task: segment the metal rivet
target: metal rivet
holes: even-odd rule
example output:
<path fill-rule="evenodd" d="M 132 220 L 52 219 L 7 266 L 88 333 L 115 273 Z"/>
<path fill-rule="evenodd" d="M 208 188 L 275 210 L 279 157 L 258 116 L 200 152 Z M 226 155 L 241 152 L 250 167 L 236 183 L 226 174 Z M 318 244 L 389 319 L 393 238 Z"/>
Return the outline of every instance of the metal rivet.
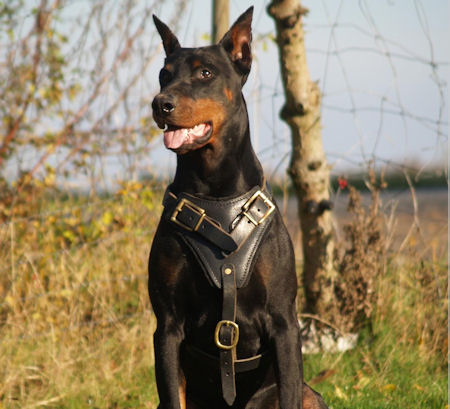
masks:
<path fill-rule="evenodd" d="M 226 268 L 224 271 L 225 274 L 228 275 L 232 273 L 232 269 L 230 268 Z"/>

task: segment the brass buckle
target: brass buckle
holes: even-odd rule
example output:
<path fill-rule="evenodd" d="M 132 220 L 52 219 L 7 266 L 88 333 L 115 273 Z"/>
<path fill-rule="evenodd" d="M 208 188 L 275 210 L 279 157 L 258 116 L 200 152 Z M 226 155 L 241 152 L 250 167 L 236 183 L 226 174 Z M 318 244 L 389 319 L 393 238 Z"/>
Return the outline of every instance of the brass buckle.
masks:
<path fill-rule="evenodd" d="M 243 213 L 256 227 L 260 224 L 274 211 L 275 207 L 274 203 L 259 189 L 243 206 Z M 260 196 L 264 203 L 267 207 L 266 213 L 257 221 L 247 212 L 251 206 Z"/>
<path fill-rule="evenodd" d="M 171 216 L 170 220 L 176 224 L 189 231 L 196 231 L 206 216 L 206 211 L 185 198 L 182 198 L 174 210 Z M 192 211 L 200 216 L 199 220 L 193 228 L 185 224 L 177 219 L 178 214 L 181 212 L 184 206 L 188 207 Z"/>
<path fill-rule="evenodd" d="M 226 350 L 230 350 L 236 347 L 238 343 L 239 337 L 239 328 L 237 324 L 235 322 L 227 320 L 222 320 L 220 321 L 219 321 L 215 329 L 214 338 L 215 343 L 218 348 Z M 231 345 L 225 345 L 221 343 L 219 339 L 220 331 L 223 325 L 233 327 L 234 331 L 234 336 Z"/>

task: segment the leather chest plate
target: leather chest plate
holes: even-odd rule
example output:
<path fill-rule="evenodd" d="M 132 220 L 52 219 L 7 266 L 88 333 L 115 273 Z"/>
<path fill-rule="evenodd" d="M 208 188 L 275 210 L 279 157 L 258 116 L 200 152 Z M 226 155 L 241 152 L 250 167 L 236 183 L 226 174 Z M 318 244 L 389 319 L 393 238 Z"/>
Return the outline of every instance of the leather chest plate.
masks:
<path fill-rule="evenodd" d="M 237 288 L 243 287 L 248 283 L 260 243 L 273 218 L 273 210 L 277 211 L 267 191 L 256 186 L 244 195 L 230 199 L 210 200 L 183 193 L 176 196 L 170 193 L 170 186 L 166 193 L 164 201 L 165 208 L 163 216 L 171 221 L 184 241 L 192 251 L 202 268 L 211 285 L 222 288 L 221 270 L 224 264 L 231 264 L 235 266 Z M 197 216 L 190 226 L 181 216 L 184 211 L 184 207 L 188 207 L 190 212 Z M 206 230 L 215 230 L 219 234 L 206 235 L 201 233 L 206 223 Z M 228 247 L 227 240 L 231 240 L 235 245 L 233 251 L 223 250 Z M 220 237 L 215 240 L 216 235 Z"/>

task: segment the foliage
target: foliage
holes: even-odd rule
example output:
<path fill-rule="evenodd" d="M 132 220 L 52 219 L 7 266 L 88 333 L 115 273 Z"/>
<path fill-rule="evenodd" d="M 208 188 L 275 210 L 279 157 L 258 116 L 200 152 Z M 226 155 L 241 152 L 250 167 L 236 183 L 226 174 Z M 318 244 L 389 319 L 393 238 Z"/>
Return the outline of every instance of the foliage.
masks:
<path fill-rule="evenodd" d="M 373 409 L 387 408 L 391 409 L 408 407 L 434 409 L 444 409 L 448 399 L 447 380 L 447 300 L 448 291 L 447 280 L 447 266 L 444 260 L 423 264 L 412 258 L 407 264 L 399 265 L 394 261 L 389 264 L 386 274 L 377 281 L 377 306 L 371 317 L 372 331 L 364 331 L 359 338 L 359 343 L 356 349 L 338 354 L 309 355 L 305 357 L 305 372 L 307 377 L 322 393 L 332 408 Z M 422 281 L 417 279 L 422 275 L 428 277 Z"/>
<path fill-rule="evenodd" d="M 156 408 L 158 399 L 154 382 L 152 340 L 155 322 L 147 297 L 146 268 L 148 253 L 161 208 L 162 188 L 153 182 L 122 182 L 116 193 L 102 196 L 61 192 L 53 185 L 34 179 L 15 201 L 0 223 L 0 252 L 7 255 L 0 260 L 0 325 L 2 336 L 0 347 L 0 408 L 50 407 L 63 408 Z M 447 277 L 446 260 L 438 258 L 422 259 L 410 247 L 406 259 L 399 254 L 392 257 L 383 273 L 377 277 L 375 306 L 370 316 L 373 330 L 362 335 L 357 349 L 341 354 L 305 355 L 305 376 L 334 408 L 443 408 L 446 401 L 446 343 Z"/>
<path fill-rule="evenodd" d="M 102 197 L 77 194 L 68 195 L 32 180 L 24 197 L 0 226 L 0 245 L 2 254 L 7 254 L 0 263 L 0 326 L 2 333 L 0 348 L 0 407 L 21 408 L 31 405 L 49 407 L 60 405 L 76 408 L 116 401 L 119 408 L 132 402 L 138 407 L 154 407 L 150 402 L 155 400 L 155 386 L 151 384 L 152 348 L 151 335 L 154 330 L 154 319 L 150 312 L 146 288 L 146 265 L 149 247 L 160 210 L 161 191 L 157 185 L 123 182 L 116 194 Z"/>
<path fill-rule="evenodd" d="M 1 88 L 2 98 L 0 106 L 0 133 L 4 135 L 0 149 L 0 164 L 22 146 L 48 146 L 54 144 L 58 138 L 57 133 L 43 128 L 41 117 L 51 120 L 67 116 L 63 101 L 69 95 L 75 95 L 80 85 L 68 80 L 68 60 L 62 49 L 69 39 L 58 28 L 57 22 L 60 18 L 60 9 L 50 9 L 43 0 L 40 7 L 33 8 L 22 1 L 14 0 L 0 5 L 0 19 L 4 20 L 0 35 L 4 47 L 1 54 L 3 77 Z M 36 123 L 37 119 L 42 124 Z"/>
<path fill-rule="evenodd" d="M 349 200 L 347 210 L 352 216 L 352 220 L 343 227 L 345 238 L 341 257 L 337 256 L 339 275 L 336 279 L 335 288 L 335 301 L 332 305 L 336 310 L 329 313 L 340 329 L 346 332 L 357 332 L 362 328 L 370 324 L 370 319 L 376 304 L 376 282 L 383 275 L 386 263 L 387 243 L 380 219 L 380 190 L 386 187 L 382 174 L 379 183 L 377 180 L 375 170 L 369 169 L 369 180 L 367 184 L 371 192 L 371 207 L 367 210 L 362 206 L 360 193 L 353 186 L 349 186 Z"/>
<path fill-rule="evenodd" d="M 131 174 L 135 172 L 136 162 L 146 156 L 151 148 L 150 143 L 156 134 L 151 117 L 150 102 L 157 84 L 155 78 L 145 75 L 159 50 L 152 42 L 151 14 L 159 0 L 144 3 L 121 0 L 112 4 L 103 0 L 83 3 L 60 0 L 41 0 L 37 2 L 26 2 L 22 0 L 0 2 L 0 99 L 0 175 L 9 180 L 20 180 L 19 189 L 23 188 L 36 174 L 45 175 L 50 168 L 59 180 L 84 174 L 93 180 L 104 167 L 105 158 L 111 155 L 128 163 L 127 169 Z M 174 16 L 184 8 L 184 1 L 175 2 Z"/>

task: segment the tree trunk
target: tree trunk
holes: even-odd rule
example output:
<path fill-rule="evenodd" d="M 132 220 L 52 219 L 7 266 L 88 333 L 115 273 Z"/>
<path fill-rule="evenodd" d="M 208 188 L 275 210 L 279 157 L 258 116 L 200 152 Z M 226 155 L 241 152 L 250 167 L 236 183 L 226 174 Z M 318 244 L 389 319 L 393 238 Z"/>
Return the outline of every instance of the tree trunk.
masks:
<path fill-rule="evenodd" d="M 212 37 L 212 43 L 217 44 L 222 38 L 224 34 L 228 31 L 229 19 L 229 0 L 213 0 L 213 14 Z"/>
<path fill-rule="evenodd" d="M 307 66 L 302 18 L 307 13 L 298 0 L 275 0 L 268 7 L 268 12 L 275 20 L 283 85 L 286 98 L 286 102 L 280 113 L 281 118 L 289 125 L 291 132 L 292 148 L 291 159 L 288 171 L 294 186 L 298 200 L 298 212 L 301 226 L 304 263 L 303 282 L 306 300 L 305 312 L 327 316 L 327 310 L 331 313 L 334 295 L 334 283 L 336 275 L 333 264 L 334 242 L 329 196 L 329 169 L 324 152 L 321 135 L 321 95 L 317 84 L 311 80 Z"/>

